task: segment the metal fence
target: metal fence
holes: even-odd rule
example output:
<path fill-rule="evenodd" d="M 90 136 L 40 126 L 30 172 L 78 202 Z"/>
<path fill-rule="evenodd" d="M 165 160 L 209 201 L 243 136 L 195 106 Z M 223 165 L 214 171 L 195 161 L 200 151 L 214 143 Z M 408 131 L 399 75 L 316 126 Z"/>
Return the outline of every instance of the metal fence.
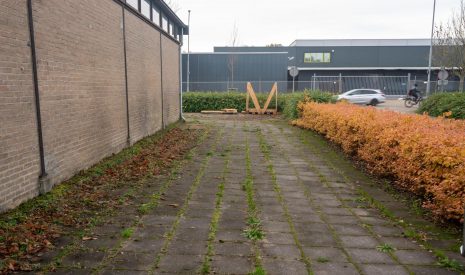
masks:
<path fill-rule="evenodd" d="M 411 89 L 414 84 L 418 84 L 418 89 L 425 94 L 427 84 L 426 80 L 412 78 L 408 75 L 406 76 L 313 76 L 311 81 L 259 81 L 261 80 L 249 81 L 221 82 L 189 82 L 189 90 L 186 81 L 182 83 L 183 87 L 183 91 L 245 91 L 247 82 L 251 82 L 256 92 L 263 93 L 268 93 L 271 89 L 272 85 L 276 82 L 278 83 L 278 89 L 280 93 L 287 93 L 295 91 L 312 90 L 316 90 L 327 91 L 336 94 L 342 93 L 352 89 L 358 89 L 362 88 L 371 89 L 379 89 L 389 96 L 398 96 L 405 95 L 409 89 Z M 438 85 L 437 81 L 431 81 L 431 93 L 458 91 L 460 85 L 459 81 L 450 81 L 445 85 Z"/>

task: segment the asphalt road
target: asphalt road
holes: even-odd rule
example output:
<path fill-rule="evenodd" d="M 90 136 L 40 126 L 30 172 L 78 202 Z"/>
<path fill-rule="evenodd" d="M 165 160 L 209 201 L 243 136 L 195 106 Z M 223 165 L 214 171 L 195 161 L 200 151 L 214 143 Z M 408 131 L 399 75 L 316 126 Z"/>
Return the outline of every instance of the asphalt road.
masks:
<path fill-rule="evenodd" d="M 382 109 L 392 110 L 397 112 L 404 113 L 415 113 L 416 109 L 417 111 L 418 106 L 414 106 L 410 108 L 406 108 L 404 105 L 404 101 L 400 99 L 388 99 L 386 102 L 378 105 L 377 108 Z"/>

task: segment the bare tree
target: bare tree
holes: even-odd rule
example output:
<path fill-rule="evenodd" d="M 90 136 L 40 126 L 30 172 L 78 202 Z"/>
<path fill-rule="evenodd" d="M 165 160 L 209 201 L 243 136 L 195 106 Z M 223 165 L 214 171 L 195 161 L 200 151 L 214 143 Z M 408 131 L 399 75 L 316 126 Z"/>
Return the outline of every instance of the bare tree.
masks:
<path fill-rule="evenodd" d="M 181 10 L 181 6 L 180 6 L 178 1 L 174 0 L 165 0 L 164 2 L 176 13 Z"/>
<path fill-rule="evenodd" d="M 230 73 L 231 88 L 232 87 L 234 86 L 234 70 L 236 59 L 236 55 L 234 54 L 230 54 L 228 57 L 228 69 Z M 231 35 L 230 47 L 236 47 L 238 43 L 238 28 L 236 23 L 234 23 L 233 29 Z"/>
<path fill-rule="evenodd" d="M 455 76 L 459 77 L 460 81 L 459 90 L 463 91 L 465 76 L 465 4 L 464 0 L 461 0 L 460 9 L 452 14 L 452 16 L 448 23 L 442 23 L 435 28 L 434 51 L 434 55 L 435 63 L 448 70 Z"/>
<path fill-rule="evenodd" d="M 266 47 L 283 47 L 283 45 L 279 43 L 273 43 L 266 45 Z"/>

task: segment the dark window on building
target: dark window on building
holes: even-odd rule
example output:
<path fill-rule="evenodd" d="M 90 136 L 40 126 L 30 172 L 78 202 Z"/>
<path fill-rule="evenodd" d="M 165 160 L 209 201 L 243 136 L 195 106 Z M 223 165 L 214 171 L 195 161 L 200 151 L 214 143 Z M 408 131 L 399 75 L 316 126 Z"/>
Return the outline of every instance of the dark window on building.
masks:
<path fill-rule="evenodd" d="M 150 1 L 148 0 L 141 0 L 141 13 L 146 17 L 150 19 L 150 9 L 151 9 L 150 5 Z"/>
<path fill-rule="evenodd" d="M 166 33 L 167 32 L 169 31 L 168 26 L 168 19 L 164 16 L 162 16 L 162 25 L 163 31 L 164 29 Z"/>
<path fill-rule="evenodd" d="M 158 27 L 160 24 L 160 13 L 154 6 L 152 9 L 152 22 L 154 22 Z"/>
<path fill-rule="evenodd" d="M 179 40 L 179 30 L 178 26 L 175 25 L 174 28 L 174 36 L 176 40 Z"/>
<path fill-rule="evenodd" d="M 174 31 L 173 24 L 171 23 L 169 23 L 169 34 L 172 36 L 174 36 Z"/>
<path fill-rule="evenodd" d="M 138 5 L 138 0 L 126 0 L 126 3 L 133 7 L 137 10 L 139 10 Z"/>

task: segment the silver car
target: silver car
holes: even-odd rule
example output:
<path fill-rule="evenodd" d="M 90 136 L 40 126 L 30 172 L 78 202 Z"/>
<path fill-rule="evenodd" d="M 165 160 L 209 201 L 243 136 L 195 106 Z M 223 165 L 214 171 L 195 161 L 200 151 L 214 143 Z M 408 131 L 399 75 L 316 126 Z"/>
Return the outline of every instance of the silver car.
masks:
<path fill-rule="evenodd" d="M 376 89 L 355 89 L 346 92 L 340 95 L 338 95 L 338 100 L 346 100 L 350 102 L 350 103 L 359 104 L 365 104 L 375 106 L 380 103 L 384 103 L 386 101 L 386 97 L 384 93 L 380 90 Z"/>

